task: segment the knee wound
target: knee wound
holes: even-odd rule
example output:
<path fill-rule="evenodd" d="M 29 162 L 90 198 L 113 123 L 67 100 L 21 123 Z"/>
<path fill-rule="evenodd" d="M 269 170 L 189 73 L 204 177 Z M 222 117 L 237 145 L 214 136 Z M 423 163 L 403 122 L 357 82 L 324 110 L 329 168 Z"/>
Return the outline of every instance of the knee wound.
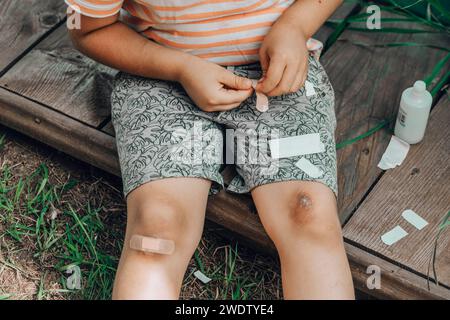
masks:
<path fill-rule="evenodd" d="M 146 253 L 154 253 L 159 254 L 170 255 L 174 252 L 175 248 L 175 244 L 173 240 L 160 239 L 160 238 L 147 237 L 140 235 L 133 235 L 130 240 L 130 248 L 134 250 L 140 251 Z"/>
<path fill-rule="evenodd" d="M 304 209 L 310 209 L 312 206 L 313 205 L 312 200 L 308 195 L 304 194 L 300 193 L 302 194 L 299 194 L 297 199 L 298 201 L 298 207 Z"/>

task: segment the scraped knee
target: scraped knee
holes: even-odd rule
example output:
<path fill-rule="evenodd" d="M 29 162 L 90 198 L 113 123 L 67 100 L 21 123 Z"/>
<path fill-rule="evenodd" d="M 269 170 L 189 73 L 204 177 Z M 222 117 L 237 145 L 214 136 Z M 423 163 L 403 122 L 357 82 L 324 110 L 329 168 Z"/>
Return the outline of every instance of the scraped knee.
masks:
<path fill-rule="evenodd" d="M 321 242 L 331 240 L 335 241 L 336 237 L 340 237 L 341 231 L 341 227 L 337 215 L 335 206 L 330 204 L 330 202 L 323 199 L 320 193 L 301 190 L 294 195 L 291 203 L 290 218 L 291 232 L 299 236 L 317 240 Z"/>
<path fill-rule="evenodd" d="M 296 226 L 300 227 L 312 222 L 314 220 L 316 204 L 314 198 L 308 193 L 301 191 L 294 195 L 291 208 L 290 216 L 293 222 Z"/>

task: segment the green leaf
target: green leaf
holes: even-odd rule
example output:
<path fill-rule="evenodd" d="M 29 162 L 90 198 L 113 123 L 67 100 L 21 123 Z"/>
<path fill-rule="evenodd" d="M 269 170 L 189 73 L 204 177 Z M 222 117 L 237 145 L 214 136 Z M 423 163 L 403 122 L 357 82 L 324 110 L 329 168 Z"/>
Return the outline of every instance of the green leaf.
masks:
<path fill-rule="evenodd" d="M 431 84 L 432 82 L 442 70 L 447 62 L 450 60 L 450 53 L 448 53 L 443 59 L 439 61 L 433 69 L 430 75 L 426 77 L 424 81 L 427 85 L 427 86 Z"/>
<path fill-rule="evenodd" d="M 445 51 L 450 52 L 450 48 L 442 47 L 434 44 L 430 44 L 411 42 L 396 42 L 380 44 L 373 44 L 355 41 L 349 41 L 353 44 L 358 46 L 367 47 L 379 47 L 383 48 L 398 47 L 426 47 Z"/>
<path fill-rule="evenodd" d="M 371 135 L 383 128 L 391 122 L 391 120 L 389 120 L 385 119 L 376 126 L 375 127 L 360 135 L 352 139 L 341 142 L 337 144 L 336 145 L 336 149 L 340 149 L 351 144 L 370 136 Z"/>
<path fill-rule="evenodd" d="M 439 227 L 439 229 L 443 229 L 447 227 L 448 226 L 450 226 L 450 210 L 445 216 Z"/>
<path fill-rule="evenodd" d="M 450 71 L 443 76 L 443 77 L 430 92 L 433 97 L 435 97 L 438 92 L 444 87 L 450 78 Z"/>

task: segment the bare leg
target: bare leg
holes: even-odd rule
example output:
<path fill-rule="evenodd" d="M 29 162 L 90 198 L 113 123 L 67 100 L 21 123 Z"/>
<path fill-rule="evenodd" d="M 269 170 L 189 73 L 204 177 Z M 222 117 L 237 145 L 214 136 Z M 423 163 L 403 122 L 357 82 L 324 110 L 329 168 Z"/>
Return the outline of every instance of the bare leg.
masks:
<path fill-rule="evenodd" d="M 113 299 L 178 299 L 185 271 L 202 235 L 207 198 L 211 182 L 203 179 L 191 178 L 171 178 L 151 182 L 143 185 L 130 193 L 127 198 L 128 218 L 124 245 L 115 281 L 113 293 Z M 146 254 L 129 248 L 129 239 L 135 234 L 171 240 L 175 241 L 175 251 L 172 255 Z"/>
<path fill-rule="evenodd" d="M 290 181 L 269 184 L 255 188 L 252 192 L 253 197 L 263 225 L 277 248 L 280 257 L 282 273 L 283 292 L 286 299 L 354 299 L 354 290 L 348 262 L 344 248 L 340 224 L 338 218 L 335 197 L 332 191 L 320 182 Z"/>

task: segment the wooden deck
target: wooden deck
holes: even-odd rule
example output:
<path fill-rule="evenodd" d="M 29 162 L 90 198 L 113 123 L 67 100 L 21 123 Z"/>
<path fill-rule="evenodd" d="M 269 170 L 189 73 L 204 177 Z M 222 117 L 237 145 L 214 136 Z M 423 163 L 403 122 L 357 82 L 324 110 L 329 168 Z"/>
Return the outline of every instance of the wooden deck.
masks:
<path fill-rule="evenodd" d="M 435 263 L 439 286 L 434 283 L 433 272 L 427 282 L 428 265 L 433 251 L 439 223 L 450 208 L 450 130 L 450 96 L 441 92 L 436 97 L 425 140 L 412 148 L 402 167 L 384 173 L 376 166 L 389 141 L 391 133 L 387 130 L 382 130 L 364 139 L 338 150 L 339 184 L 339 209 L 348 254 L 356 286 L 361 290 L 380 298 L 420 299 L 450 298 L 450 230 L 444 230 L 440 237 Z M 110 117 L 109 97 L 112 79 L 116 71 L 98 64 L 78 53 L 71 45 L 64 24 L 65 6 L 61 0 L 26 0 L 20 1 L 4 0 L 0 12 L 0 123 L 12 128 L 115 175 L 120 175 Z M 441 46 L 450 47 L 450 39 L 434 34 L 405 34 L 369 33 L 346 30 L 324 55 L 322 60 L 336 91 L 337 137 L 338 142 L 352 138 L 367 131 L 384 119 L 395 117 L 401 92 L 416 80 L 425 78 L 448 52 L 426 47 L 400 47 L 388 49 L 372 45 L 390 42 L 438 42 Z M 228 194 L 223 191 L 208 200 L 207 218 L 229 229 L 230 235 L 262 250 L 273 253 L 273 245 L 263 230 L 250 197 Z M 421 231 L 415 230 L 401 220 L 401 211 L 411 208 L 431 223 Z M 380 236 L 398 224 L 405 228 L 410 234 L 390 248 L 381 242 Z M 381 290 L 369 290 L 365 283 L 369 276 L 365 271 L 370 264 L 381 267 Z M 333 18 L 343 18 L 362 9 L 353 4 L 345 4 Z M 332 33 L 331 28 L 323 27 L 316 36 L 323 41 Z M 232 175 L 233 168 L 228 166 L 223 173 L 228 180 Z"/>

